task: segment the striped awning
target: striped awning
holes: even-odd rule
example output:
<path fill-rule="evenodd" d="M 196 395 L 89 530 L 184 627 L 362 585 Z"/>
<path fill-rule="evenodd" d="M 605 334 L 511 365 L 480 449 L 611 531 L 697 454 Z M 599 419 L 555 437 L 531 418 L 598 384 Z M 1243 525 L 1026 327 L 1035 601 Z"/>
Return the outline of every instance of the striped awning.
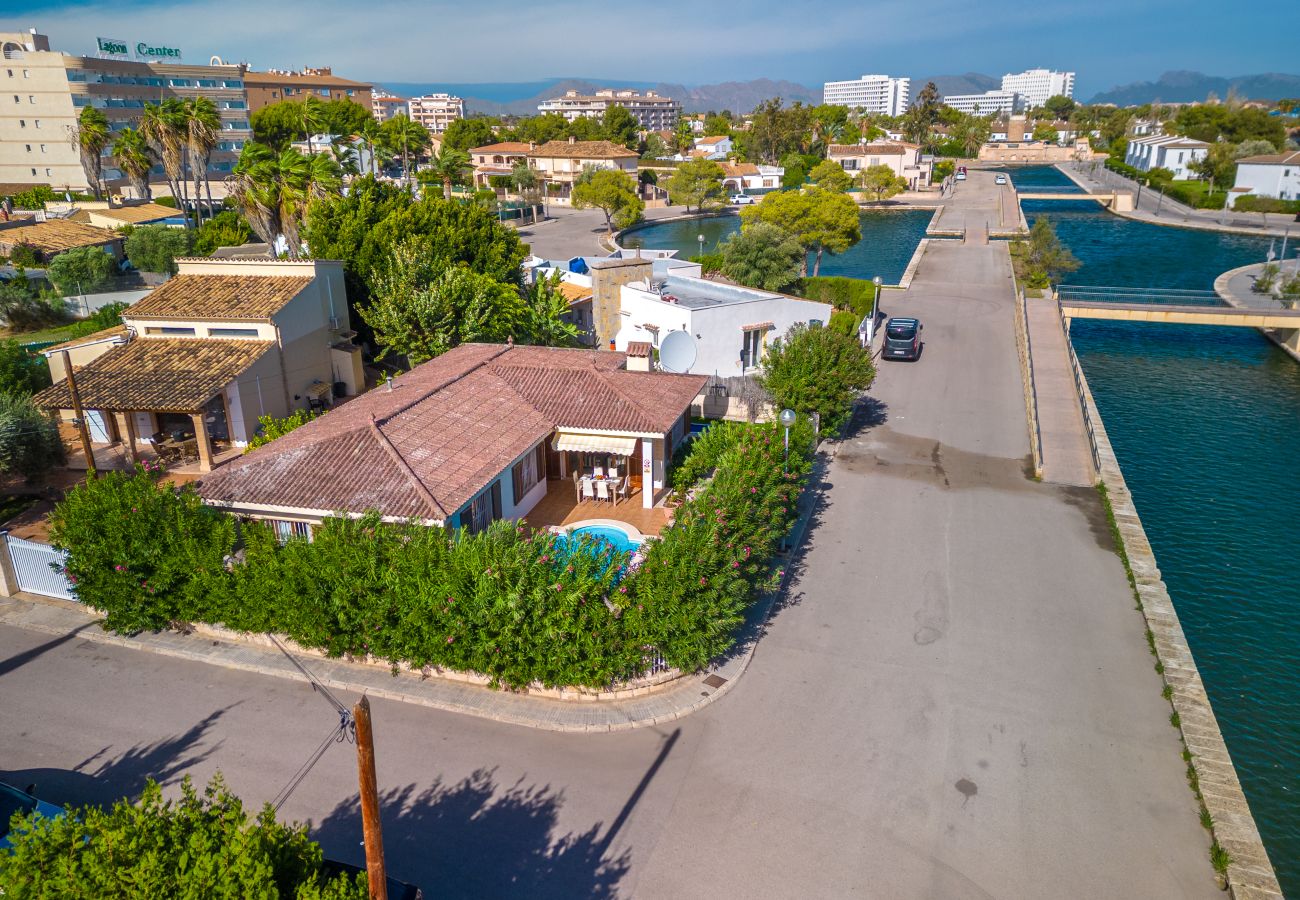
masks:
<path fill-rule="evenodd" d="M 742 325 L 742 332 L 765 331 L 771 330 L 775 328 L 774 322 L 769 321 Z"/>
<path fill-rule="evenodd" d="M 558 451 L 605 453 L 621 456 L 630 456 L 634 454 L 637 442 L 637 438 L 559 431 L 553 443 L 553 448 Z"/>

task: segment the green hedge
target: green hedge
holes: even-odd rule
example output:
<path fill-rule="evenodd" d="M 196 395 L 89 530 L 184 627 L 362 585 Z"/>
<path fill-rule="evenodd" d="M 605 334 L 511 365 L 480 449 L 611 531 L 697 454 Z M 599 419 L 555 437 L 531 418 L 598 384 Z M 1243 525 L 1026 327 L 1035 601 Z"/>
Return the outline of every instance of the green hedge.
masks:
<path fill-rule="evenodd" d="M 731 646 L 742 611 L 770 576 L 772 552 L 795 519 L 795 505 L 811 463 L 812 436 L 805 428 L 792 443 L 789 474 L 782 471 L 781 435 L 775 425 L 730 427 L 712 442 L 699 442 L 709 455 L 704 465 L 686 460 L 697 476 L 713 476 L 679 507 L 674 525 L 647 546 L 640 564 L 584 541 L 582 551 L 564 547 L 561 538 L 502 521 L 477 535 L 411 524 L 382 524 L 376 516 L 330 519 L 315 529 L 313 542 L 293 540 L 281 545 L 268 525 L 245 523 L 202 503 L 189 485 L 178 490 L 159 483 L 156 472 L 110 473 L 74 488 L 51 516 L 51 541 L 69 553 L 66 570 L 83 602 L 106 613 L 105 627 L 121 632 L 164 628 L 174 623 L 205 622 L 251 632 L 277 632 L 334 656 L 368 654 L 391 662 L 483 673 L 498 684 L 603 687 L 642 673 L 656 651 L 672 665 L 694 671 Z"/>
<path fill-rule="evenodd" d="M 841 310 L 851 310 L 860 320 L 870 314 L 874 292 L 874 283 L 869 280 L 838 276 L 820 276 L 804 278 L 798 294 L 807 299 L 830 304 Z"/>
<path fill-rule="evenodd" d="M 1246 195 L 1237 199 L 1233 206 L 1234 210 L 1246 212 L 1285 213 L 1300 213 L 1300 200 L 1283 200 L 1275 198 Z"/>

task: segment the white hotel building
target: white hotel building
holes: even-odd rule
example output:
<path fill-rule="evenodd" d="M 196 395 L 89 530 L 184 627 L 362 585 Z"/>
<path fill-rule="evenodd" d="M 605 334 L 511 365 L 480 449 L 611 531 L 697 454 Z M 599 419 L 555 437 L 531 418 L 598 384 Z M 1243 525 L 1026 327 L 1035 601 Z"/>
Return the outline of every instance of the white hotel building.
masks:
<path fill-rule="evenodd" d="M 961 95 L 947 95 L 942 98 L 943 104 L 963 113 L 980 116 L 999 115 L 1010 115 L 1022 112 L 1025 107 L 1025 99 L 1021 94 L 1010 91 L 989 91 L 981 94 Z"/>
<path fill-rule="evenodd" d="M 910 97 L 910 78 L 897 78 L 884 75 L 864 75 L 855 80 L 824 82 L 823 104 L 844 106 L 853 109 L 859 109 L 866 113 L 893 116 L 901 115 L 907 111 Z"/>
<path fill-rule="evenodd" d="M 462 98 L 449 95 L 445 93 L 437 93 L 413 98 L 407 100 L 408 117 L 413 121 L 423 126 L 433 134 L 442 134 L 452 122 L 463 117 L 464 107 Z"/>
<path fill-rule="evenodd" d="M 1058 96 L 1073 97 L 1075 72 L 1060 72 L 1044 69 L 1033 69 L 1016 74 L 1006 74 L 1002 75 L 1001 92 L 1012 92 L 1023 96 L 1025 109 L 1033 108 L 1043 105 L 1049 97 Z"/>

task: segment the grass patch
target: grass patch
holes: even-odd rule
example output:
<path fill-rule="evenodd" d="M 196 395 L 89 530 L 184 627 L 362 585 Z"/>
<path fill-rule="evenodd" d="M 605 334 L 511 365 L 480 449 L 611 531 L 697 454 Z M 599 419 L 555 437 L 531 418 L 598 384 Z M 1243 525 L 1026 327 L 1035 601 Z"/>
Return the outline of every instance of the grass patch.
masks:
<path fill-rule="evenodd" d="M 1203 828 L 1211 832 L 1213 828 L 1213 819 L 1208 810 L 1203 805 L 1200 814 L 1200 822 Z"/>
<path fill-rule="evenodd" d="M 1166 684 L 1162 690 L 1162 697 L 1168 701 L 1170 701 L 1172 697 L 1172 688 L 1170 684 Z"/>
<path fill-rule="evenodd" d="M 1169 720 L 1171 725 L 1176 728 L 1181 728 L 1181 721 L 1179 713 L 1175 710 L 1170 715 Z"/>
<path fill-rule="evenodd" d="M 1233 859 L 1230 853 L 1225 849 L 1215 840 L 1212 844 L 1210 850 L 1210 859 L 1215 871 L 1222 875 L 1225 874 L 1229 866 L 1233 864 Z"/>

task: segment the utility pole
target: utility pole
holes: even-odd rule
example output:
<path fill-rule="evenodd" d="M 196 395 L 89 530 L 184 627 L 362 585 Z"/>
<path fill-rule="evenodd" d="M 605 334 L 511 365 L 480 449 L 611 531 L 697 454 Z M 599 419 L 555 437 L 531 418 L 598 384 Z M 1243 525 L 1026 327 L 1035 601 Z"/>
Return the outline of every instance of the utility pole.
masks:
<path fill-rule="evenodd" d="M 387 900 L 386 875 L 383 848 L 370 708 L 368 698 L 363 695 L 353 709 L 358 759 L 360 799 L 370 900 Z"/>
<path fill-rule="evenodd" d="M 77 423 L 82 447 L 87 463 L 88 476 L 92 478 L 96 475 L 95 462 L 88 425 L 82 407 L 78 389 L 76 383 L 74 370 L 67 350 L 61 350 L 61 356 L 72 401 L 75 419 Z"/>

